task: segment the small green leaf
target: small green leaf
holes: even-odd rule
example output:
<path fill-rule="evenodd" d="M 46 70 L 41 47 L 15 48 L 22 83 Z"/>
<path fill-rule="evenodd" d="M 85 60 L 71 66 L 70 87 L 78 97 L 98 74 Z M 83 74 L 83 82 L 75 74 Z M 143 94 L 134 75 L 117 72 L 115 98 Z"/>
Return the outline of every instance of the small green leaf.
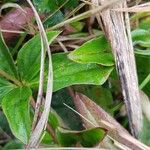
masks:
<path fill-rule="evenodd" d="M 39 72 L 40 67 L 41 49 L 41 42 L 40 37 L 41 36 L 37 35 L 34 37 L 29 41 L 20 49 L 17 60 L 18 65 L 18 69 L 22 80 L 24 82 L 28 81 L 29 83 Z M 50 43 L 58 36 L 59 32 L 55 31 L 52 31 L 47 33 L 47 36 L 49 40 L 49 44 Z"/>
<path fill-rule="evenodd" d="M 139 45 L 145 47 L 150 47 L 150 31 L 142 29 L 137 29 L 133 31 L 132 32 L 132 37 L 134 46 L 135 45 Z"/>
<path fill-rule="evenodd" d="M 59 143 L 63 146 L 72 146 L 78 143 L 79 141 L 81 145 L 85 147 L 92 147 L 98 144 L 102 141 L 106 134 L 106 130 L 101 128 L 94 128 L 86 130 L 80 131 L 72 131 L 61 128 L 57 128 L 56 133 L 57 138 Z"/>
<path fill-rule="evenodd" d="M 76 49 L 68 55 L 69 58 L 74 61 L 80 63 L 95 63 L 105 66 L 113 66 L 114 64 L 114 62 L 110 47 L 108 43 L 104 37 L 103 35 L 102 37 L 101 37 L 94 39 L 91 40 L 83 44 L 83 45 Z"/>
<path fill-rule="evenodd" d="M 53 62 L 54 80 L 54 89 L 52 90 L 56 91 L 60 89 L 71 85 L 80 84 L 87 84 L 102 85 L 107 79 L 113 69 L 113 67 L 109 67 L 99 66 L 96 64 L 89 64 L 91 63 L 85 64 L 80 64 L 72 61 L 67 58 L 67 54 L 61 53 L 57 54 L 54 54 L 52 57 Z"/>
<path fill-rule="evenodd" d="M 30 97 L 32 93 L 30 89 L 26 87 L 18 87 L 20 88 L 16 88 L 11 91 L 3 98 L 2 103 L 2 108 L 7 118 L 11 129 L 13 134 L 20 140 L 24 143 L 27 144 L 29 138 L 31 126 L 30 123 L 29 103 L 29 97 Z"/>
<path fill-rule="evenodd" d="M 16 68 L 12 57 L 10 53 L 8 48 L 5 43 L 1 33 L 0 34 L 0 72 L 1 70 L 12 76 L 17 78 L 18 77 Z"/>
<path fill-rule="evenodd" d="M 2 99 L 6 94 L 16 87 L 16 86 L 8 81 L 4 78 L 0 77 L 0 104 L 1 106 Z"/>

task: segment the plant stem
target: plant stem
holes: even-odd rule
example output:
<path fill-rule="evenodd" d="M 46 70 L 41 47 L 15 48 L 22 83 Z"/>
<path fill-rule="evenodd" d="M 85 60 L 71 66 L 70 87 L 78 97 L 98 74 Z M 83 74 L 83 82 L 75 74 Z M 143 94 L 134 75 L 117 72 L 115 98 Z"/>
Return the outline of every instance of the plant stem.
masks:
<path fill-rule="evenodd" d="M 19 86 L 22 86 L 22 83 L 18 80 L 7 73 L 2 70 L 0 70 L 0 76 L 1 76 L 7 79 L 8 80 L 12 81 L 13 83 Z"/>

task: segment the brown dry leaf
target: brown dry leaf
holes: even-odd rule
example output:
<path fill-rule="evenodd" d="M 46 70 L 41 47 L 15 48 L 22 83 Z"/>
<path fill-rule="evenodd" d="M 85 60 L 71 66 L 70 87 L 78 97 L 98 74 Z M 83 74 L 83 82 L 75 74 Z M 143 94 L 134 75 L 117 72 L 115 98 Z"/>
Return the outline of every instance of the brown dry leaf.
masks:
<path fill-rule="evenodd" d="M 112 139 L 113 139 L 119 143 L 123 146 L 123 145 L 129 149 L 136 150 L 149 150 L 150 148 L 149 148 L 145 145 L 134 138 L 130 135 L 126 129 L 125 129 L 112 117 L 99 106 L 91 100 L 86 96 L 82 94 L 78 93 L 77 92 L 74 96 L 74 102 L 77 109 L 79 113 L 93 123 L 98 127 L 102 127 L 107 129 L 108 131 L 108 136 Z M 92 128 L 93 126 L 93 125 L 83 119 L 82 118 L 85 128 Z"/>
<path fill-rule="evenodd" d="M 0 29 L 3 30 L 8 31 L 3 33 L 4 37 L 7 41 L 9 41 L 13 38 L 17 36 L 17 31 L 22 31 L 23 28 L 24 30 L 29 23 L 31 25 L 32 20 L 34 16 L 33 12 L 32 11 L 29 7 L 22 7 L 22 8 L 26 13 L 25 15 L 24 12 L 20 9 L 14 9 L 4 16 L 1 17 L 0 24 Z M 8 33 L 12 31 L 13 31 L 15 31 L 12 33 Z M 16 31 L 16 33 L 14 32 Z"/>

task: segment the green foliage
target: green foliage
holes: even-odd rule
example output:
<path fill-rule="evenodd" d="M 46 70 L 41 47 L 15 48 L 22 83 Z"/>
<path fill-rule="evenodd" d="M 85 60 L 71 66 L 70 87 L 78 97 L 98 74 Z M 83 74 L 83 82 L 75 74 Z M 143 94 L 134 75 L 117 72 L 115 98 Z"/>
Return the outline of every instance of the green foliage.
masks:
<path fill-rule="evenodd" d="M 47 28 L 51 26 L 53 26 L 62 21 L 63 21 L 64 17 L 64 15 L 59 9 L 57 12 L 53 14 L 50 18 L 46 19 L 44 23 L 44 26 Z"/>
<path fill-rule="evenodd" d="M 135 54 L 143 55 L 144 56 L 150 56 L 150 49 L 148 50 L 137 50 L 136 49 Z"/>
<path fill-rule="evenodd" d="M 24 146 L 20 141 L 16 140 L 12 140 L 8 142 L 2 149 L 3 150 L 7 150 L 12 149 L 10 150 L 15 149 L 23 149 L 24 147 Z"/>
<path fill-rule="evenodd" d="M 134 46 L 135 45 L 139 45 L 143 47 L 150 47 L 150 31 L 142 29 L 137 29 L 133 31 L 132 32 L 132 37 Z"/>
<path fill-rule="evenodd" d="M 5 72 L 10 75 L 17 78 L 18 77 L 16 68 L 10 52 L 9 51 L 9 50 L 6 45 L 1 34 L 0 32 L 0 76 L 2 71 Z"/>
<path fill-rule="evenodd" d="M 93 86 L 89 85 L 91 86 L 87 85 L 81 85 L 83 86 L 78 85 L 80 86 L 75 86 L 75 91 L 80 92 L 78 93 L 82 93 L 84 94 L 94 101 L 99 105 L 103 107 L 102 108 L 108 112 L 110 112 L 110 109 L 113 105 L 113 99 L 112 94 L 110 90 L 110 89 L 102 87 L 103 86 L 99 86 L 91 85 Z"/>
<path fill-rule="evenodd" d="M 58 23 L 59 23 L 64 20 L 65 16 L 65 13 L 62 11 L 65 9 L 74 9 L 78 4 L 78 0 L 33 0 L 33 2 L 39 12 L 47 13 L 51 13 L 50 14 L 46 19 L 44 23 L 44 26 L 49 27 L 57 24 Z M 59 8 L 63 8 L 62 10 Z"/>
<path fill-rule="evenodd" d="M 52 107 L 62 119 L 63 120 L 63 124 L 61 120 L 59 124 L 60 126 L 65 128 L 69 128 L 75 130 L 79 130 L 83 129 L 82 126 L 81 118 L 74 112 L 65 106 L 64 103 L 70 106 L 71 108 L 76 109 L 72 100 L 72 99 L 69 94 L 66 88 L 62 89 L 58 91 L 53 93 L 52 102 Z"/>
<path fill-rule="evenodd" d="M 75 0 L 33 0 L 33 1 L 35 5 L 38 9 L 40 12 L 51 12 L 51 13 L 55 11 L 62 5 L 63 5 L 67 8 L 73 8 L 77 6 L 78 2 L 78 0 L 73 1 Z"/>
<path fill-rule="evenodd" d="M 150 127 L 150 123 L 148 119 L 144 116 L 144 121 L 143 122 L 144 126 L 143 124 L 143 129 L 139 136 L 140 141 L 149 146 L 150 146 L 150 133 L 149 135 Z"/>
<path fill-rule="evenodd" d="M 91 40 L 83 44 L 83 45 L 76 49 L 68 55 L 69 58 L 74 61 L 80 63 L 95 63 L 105 66 L 113 66 L 114 64 L 113 55 L 112 57 L 111 49 L 108 43 L 107 44 L 107 40 L 103 37 L 105 36 L 100 37 L 95 39 L 93 39 Z"/>
<path fill-rule="evenodd" d="M 2 98 L 13 89 L 16 87 L 16 86 L 8 81 L 4 78 L 0 77 L 0 104 L 1 106 Z"/>
<path fill-rule="evenodd" d="M 23 46 L 20 50 L 18 54 L 17 61 L 18 73 L 20 77 L 20 81 L 17 77 L 16 65 L 15 65 L 11 56 L 8 49 L 2 39 L 0 44 L 1 48 L 1 53 L 0 57 L 2 61 L 7 60 L 7 64 L 4 63 L 1 67 L 2 71 L 6 72 L 12 77 L 13 75 L 13 80 L 20 82 L 20 87 L 10 82 L 6 79 L 2 77 L 0 79 L 0 97 L 2 101 L 2 107 L 5 114 L 8 120 L 11 129 L 14 135 L 24 143 L 27 144 L 30 133 L 30 126 L 29 103 L 29 98 L 32 94 L 30 88 L 25 86 L 29 86 L 33 88 L 36 83 L 37 87 L 38 85 L 40 66 L 40 58 L 41 52 L 40 36 L 36 35 Z M 100 85 L 104 83 L 113 69 L 114 68 L 110 65 L 99 66 L 95 61 L 93 56 L 90 61 L 83 64 L 75 62 L 69 59 L 67 53 L 60 53 L 58 54 L 53 54 L 52 57 L 53 64 L 54 80 L 54 92 L 60 89 L 71 85 L 80 84 L 93 84 Z M 59 125 L 58 115 L 56 118 L 56 114 L 51 114 L 49 119 L 52 124 L 52 126 L 55 130 Z M 52 31 L 46 34 L 48 38 L 50 44 L 54 40 L 59 33 L 60 32 Z M 6 66 L 10 66 L 10 69 L 6 69 Z M 87 49 L 82 46 L 82 50 Z M 45 71 L 45 76 L 47 79 L 47 74 Z M 83 57 L 87 57 L 84 54 Z M 13 74 L 15 71 L 16 75 Z M 92 40 L 91 43 L 92 45 Z"/>
<path fill-rule="evenodd" d="M 22 82 L 25 83 L 32 82 L 32 79 L 38 74 L 40 69 L 41 47 L 40 37 L 41 36 L 37 35 L 34 37 L 25 44 L 20 50 L 18 54 L 17 61 L 18 68 L 21 78 Z M 47 33 L 47 37 L 49 40 L 49 44 L 58 36 L 59 32 L 55 31 L 54 31 Z"/>
<path fill-rule="evenodd" d="M 25 87 L 19 87 L 14 89 L 4 96 L 2 103 L 2 107 L 5 114 L 7 118 L 11 129 L 14 135 L 24 143 L 26 144 L 28 141 L 28 140 L 30 133 L 31 125 L 30 127 L 30 122 L 29 105 L 29 98 L 32 94 L 31 90 L 29 88 Z"/>
<path fill-rule="evenodd" d="M 106 130 L 105 130 L 101 128 L 95 128 L 87 130 L 79 131 L 72 131 L 61 128 L 58 128 L 56 131 L 57 138 L 59 142 L 62 146 L 72 146 L 78 143 L 79 141 L 81 145 L 85 147 L 92 147 L 96 145 L 104 138 L 106 134 Z"/>
<path fill-rule="evenodd" d="M 31 127 L 30 126 L 29 102 L 29 98 L 32 94 L 31 89 L 25 86 L 33 78 L 39 73 L 40 67 L 40 52 L 41 46 L 40 41 L 40 37 L 41 36 L 37 35 L 23 46 L 20 51 L 18 55 L 17 62 L 19 74 L 21 78 L 19 80 L 15 77 L 17 77 L 16 73 L 17 73 L 15 65 L 7 47 L 6 46 L 2 38 L 1 37 L 0 44 L 0 51 L 1 55 L 0 56 L 1 69 L 0 71 L 2 71 L 6 74 L 7 73 L 10 78 L 14 78 L 12 79 L 20 83 L 20 87 L 11 83 L 7 80 L 7 76 L 3 76 L 6 78 L 0 77 L 0 101 L 2 101 L 2 107 L 5 114 L 8 120 L 11 129 L 14 135 L 24 143 L 26 144 L 28 141 L 29 136 Z M 47 34 L 50 44 L 54 39 L 59 33 L 60 32 L 50 32 Z"/>
<path fill-rule="evenodd" d="M 53 62 L 54 76 L 54 91 L 56 91 L 60 89 L 71 85 L 80 84 L 91 84 L 100 85 L 104 83 L 107 79 L 113 69 L 113 67 L 108 67 L 98 66 L 97 64 L 93 64 L 89 63 L 85 64 L 76 63 L 72 61 L 67 58 L 67 54 L 61 53 L 57 54 L 54 54 L 52 58 Z"/>

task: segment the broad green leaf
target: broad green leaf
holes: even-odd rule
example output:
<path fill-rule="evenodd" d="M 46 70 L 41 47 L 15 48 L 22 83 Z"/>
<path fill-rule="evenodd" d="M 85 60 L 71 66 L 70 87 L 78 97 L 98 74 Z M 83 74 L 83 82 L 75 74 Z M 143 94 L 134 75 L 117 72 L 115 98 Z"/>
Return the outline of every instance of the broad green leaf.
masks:
<path fill-rule="evenodd" d="M 110 47 L 107 41 L 104 37 L 103 35 L 102 37 L 101 37 L 94 39 L 91 40 L 83 44 L 83 45 L 76 49 L 68 55 L 69 59 L 70 59 L 76 62 L 81 63 L 95 63 L 105 66 L 113 66 L 114 64 L 114 62 L 113 57 L 111 52 Z"/>
<path fill-rule="evenodd" d="M 3 98 L 2 103 L 2 108 L 6 116 L 13 134 L 16 135 L 14 136 L 23 142 L 23 143 L 27 144 L 29 138 L 31 126 L 30 121 L 29 104 L 29 97 L 30 97 L 32 93 L 30 89 L 26 87 L 18 87 L 20 88 L 16 88 L 11 91 Z"/>
<path fill-rule="evenodd" d="M 72 61 L 67 58 L 67 54 L 61 53 L 57 54 L 54 54 L 52 58 L 53 63 L 54 81 L 54 91 L 56 91 L 60 89 L 71 85 L 80 84 L 87 84 L 102 85 L 107 79 L 113 69 L 113 67 L 107 67 L 99 66 L 96 64 L 89 64 L 91 63 L 85 64 L 80 64 Z"/>
<path fill-rule="evenodd" d="M 72 131 L 61 128 L 57 128 L 56 133 L 57 138 L 59 143 L 63 146 L 72 146 L 78 143 L 79 141 L 81 145 L 85 147 L 92 147 L 98 144 L 102 141 L 106 134 L 106 130 L 101 128 L 94 128 L 86 130 L 80 131 Z"/>
<path fill-rule="evenodd" d="M 53 91 L 56 91 L 63 88 L 71 85 L 82 84 L 83 84 L 102 85 L 107 79 L 111 72 L 112 72 L 113 68 L 112 66 L 108 67 L 100 66 L 96 64 L 89 64 L 91 63 L 85 64 L 80 64 L 68 59 L 67 54 L 68 53 L 59 53 L 57 54 L 53 54 L 52 57 L 53 67 L 54 81 L 53 79 L 54 84 Z M 38 86 L 38 78 L 35 78 L 29 83 L 30 87 L 35 88 L 39 87 Z"/>
<path fill-rule="evenodd" d="M 37 35 L 30 40 L 20 49 L 17 60 L 18 68 L 21 78 L 22 81 L 24 82 L 28 81 L 29 82 L 36 76 L 40 69 L 40 65 L 41 49 L 41 42 L 40 37 L 41 36 Z M 49 40 L 49 44 L 50 43 L 58 36 L 59 32 L 55 31 L 52 31 L 47 33 L 47 36 Z"/>
<path fill-rule="evenodd" d="M 142 29 L 137 29 L 133 31 L 132 32 L 132 37 L 134 46 L 135 45 L 139 45 L 145 47 L 150 47 L 150 31 Z"/>
<path fill-rule="evenodd" d="M 0 77 L 0 104 L 1 106 L 2 99 L 6 94 L 16 87 L 16 86 L 8 81 L 4 78 Z"/>
<path fill-rule="evenodd" d="M 5 43 L 1 33 L 0 34 L 0 73 L 1 75 L 1 70 L 12 76 L 17 78 L 18 77 L 17 75 L 17 71 L 12 57 L 10 53 L 8 48 Z"/>

